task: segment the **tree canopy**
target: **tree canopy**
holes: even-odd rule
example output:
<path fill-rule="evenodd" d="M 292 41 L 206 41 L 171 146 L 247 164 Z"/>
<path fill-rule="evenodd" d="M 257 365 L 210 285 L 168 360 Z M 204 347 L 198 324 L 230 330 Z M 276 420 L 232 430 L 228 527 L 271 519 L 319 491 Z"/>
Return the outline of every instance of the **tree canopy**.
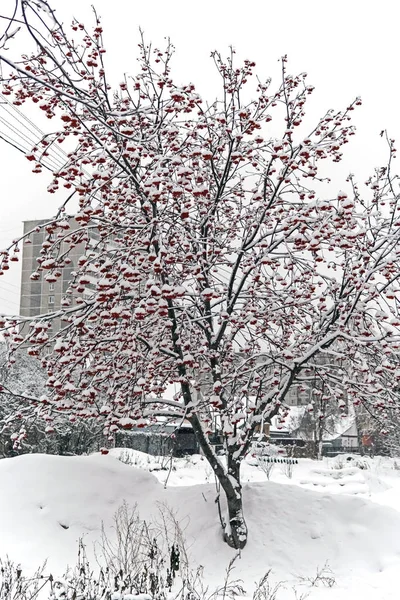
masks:
<path fill-rule="evenodd" d="M 72 192 L 53 218 L 43 225 L 47 235 L 32 279 L 50 283 L 57 281 L 70 261 L 71 248 L 83 247 L 59 311 L 27 319 L 4 317 L 0 323 L 11 350 L 28 345 L 28 353 L 39 357 L 48 374 L 48 392 L 36 404 L 50 419 L 63 412 L 72 421 L 80 417 L 101 419 L 107 438 L 119 430 L 145 426 L 161 415 L 189 422 L 226 495 L 229 521 L 222 520 L 227 541 L 237 549 L 246 545 L 247 531 L 242 510 L 240 464 L 263 421 L 284 412 L 288 391 L 304 386 L 317 373 L 324 381 L 324 398 L 346 411 L 349 402 L 360 403 L 384 420 L 386 410 L 398 407 L 400 329 L 398 269 L 400 223 L 398 181 L 391 169 L 395 143 L 388 138 L 389 162 L 360 186 L 352 174 L 340 186 L 325 179 L 326 165 L 341 161 L 343 147 L 355 133 L 351 121 L 352 110 L 362 102 L 357 98 L 341 111 L 328 110 L 306 133 L 304 119 L 308 97 L 314 92 L 305 74 L 291 75 L 283 56 L 281 82 L 276 86 L 254 76 L 255 63 L 248 59 L 238 65 L 233 49 L 225 61 L 217 51 L 211 55 L 222 86 L 216 101 L 204 101 L 192 83 L 176 84 L 171 71 L 172 43 L 160 50 L 141 41 L 138 74 L 125 77 L 116 90 L 108 84 L 102 26 L 96 13 L 93 29 L 74 20 L 69 31 L 59 22 L 47 1 L 22 3 L 20 20 L 35 41 L 36 51 L 15 62 L 4 49 L 0 57 L 3 64 L 2 94 L 16 107 L 31 102 L 52 121 L 54 129 L 25 154 L 36 174 L 47 166 L 55 148 L 65 144 L 69 156 L 57 169 L 51 168 L 50 194 L 65 188 Z M 1 257 L 2 272 L 17 258 L 21 243 L 30 242 L 29 234 L 13 242 Z M 226 460 L 217 456 L 208 436 L 216 426 L 222 436 Z M 174 381 L 181 389 L 172 400 L 165 398 L 166 386 Z M 62 328 L 54 333 L 50 327 L 53 319 L 61 319 Z M 70 210 L 71 198 L 78 198 L 79 210 Z"/>

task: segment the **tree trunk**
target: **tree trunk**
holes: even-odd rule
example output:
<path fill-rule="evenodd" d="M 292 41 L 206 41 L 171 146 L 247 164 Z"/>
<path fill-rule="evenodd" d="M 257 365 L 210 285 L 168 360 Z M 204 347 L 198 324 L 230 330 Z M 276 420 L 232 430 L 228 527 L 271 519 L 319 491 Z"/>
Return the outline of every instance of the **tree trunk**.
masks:
<path fill-rule="evenodd" d="M 231 455 L 227 455 L 228 467 L 228 474 L 220 481 L 226 495 L 229 521 L 227 525 L 227 529 L 224 533 L 224 538 L 228 545 L 236 549 L 240 549 L 244 548 L 247 542 L 248 532 L 247 526 L 243 514 L 243 508 L 242 487 L 240 483 L 240 461 L 233 459 Z"/>
<path fill-rule="evenodd" d="M 322 460 L 323 458 L 323 444 L 322 437 L 318 442 L 318 460 Z"/>
<path fill-rule="evenodd" d="M 316 423 L 316 430 L 317 438 L 316 442 L 317 450 L 317 460 L 322 460 L 323 439 L 323 430 L 322 421 L 323 420 L 319 419 Z"/>
<path fill-rule="evenodd" d="M 203 430 L 197 415 L 192 415 L 189 419 L 195 433 L 198 442 L 215 475 L 224 491 L 226 499 L 228 512 L 228 523 L 221 521 L 224 532 L 224 539 L 227 544 L 233 548 L 238 549 L 243 549 L 247 543 L 248 531 L 243 512 L 243 507 L 242 488 L 240 482 L 240 469 L 241 461 L 233 458 L 234 448 L 231 448 L 227 458 L 227 470 L 216 455 L 210 444 L 208 439 Z"/>

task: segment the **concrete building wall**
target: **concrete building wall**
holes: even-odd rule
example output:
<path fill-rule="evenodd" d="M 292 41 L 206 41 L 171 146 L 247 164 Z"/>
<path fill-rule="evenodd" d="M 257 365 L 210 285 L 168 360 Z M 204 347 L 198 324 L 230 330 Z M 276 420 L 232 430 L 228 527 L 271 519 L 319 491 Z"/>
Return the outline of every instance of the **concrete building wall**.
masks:
<path fill-rule="evenodd" d="M 34 281 L 31 278 L 32 273 L 36 271 L 38 266 L 37 259 L 41 256 L 42 244 L 49 235 L 45 228 L 41 228 L 40 231 L 34 231 L 38 226 L 45 224 L 48 220 L 32 220 L 24 222 L 24 236 L 31 231 L 33 232 L 29 237 L 31 244 L 24 243 L 22 250 L 22 264 L 20 310 L 20 315 L 24 317 L 32 317 L 59 310 L 61 306 L 61 301 L 64 296 L 69 284 L 71 280 L 71 275 L 77 263 L 78 258 L 85 252 L 82 244 L 78 245 L 69 252 L 69 256 L 73 262 L 62 269 L 62 275 L 56 282 L 50 283 L 44 280 L 45 274 L 41 273 L 39 279 Z M 52 324 L 52 330 L 57 331 L 60 327 L 60 320 L 55 320 Z M 75 224 L 71 221 L 71 229 Z"/>

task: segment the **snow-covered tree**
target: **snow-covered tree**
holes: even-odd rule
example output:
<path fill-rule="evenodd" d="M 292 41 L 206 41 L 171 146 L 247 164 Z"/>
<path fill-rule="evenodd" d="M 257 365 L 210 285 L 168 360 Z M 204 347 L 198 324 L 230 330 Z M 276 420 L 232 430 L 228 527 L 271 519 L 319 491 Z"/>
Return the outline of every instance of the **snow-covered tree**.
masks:
<path fill-rule="evenodd" d="M 323 451 L 323 442 L 333 439 L 342 432 L 344 423 L 348 426 L 355 419 L 353 406 L 348 402 L 346 386 L 342 386 L 337 381 L 335 385 L 335 394 L 332 395 L 331 385 L 326 380 L 326 374 L 328 370 L 331 376 L 335 372 L 340 375 L 343 371 L 342 360 L 337 360 L 334 355 L 330 357 L 325 353 L 319 353 L 307 367 L 298 379 L 297 395 L 302 404 L 296 410 L 295 414 L 290 416 L 288 423 L 289 428 L 295 436 L 307 441 L 311 455 L 315 458 L 321 459 Z"/>
<path fill-rule="evenodd" d="M 1 343 L 0 348 L 0 388 L 2 392 L 0 399 L 0 453 L 6 454 L 20 446 L 27 438 L 27 428 L 26 417 L 30 417 L 31 426 L 35 427 L 36 423 L 32 422 L 32 408 L 29 397 L 39 398 L 46 390 L 46 373 L 41 369 L 40 364 L 30 357 L 21 349 L 15 354 L 11 368 L 6 368 L 7 358 L 7 346 Z M 20 427 L 16 427 L 16 423 L 21 423 Z"/>
<path fill-rule="evenodd" d="M 266 81 L 253 77 L 255 65 L 250 59 L 237 66 L 233 49 L 226 61 L 216 52 L 211 54 L 222 84 L 217 101 L 203 101 L 193 84 L 176 84 L 171 73 L 172 45 L 159 49 L 140 43 L 139 74 L 122 79 L 118 89 L 111 89 L 106 72 L 102 27 L 97 16 L 93 30 L 74 20 L 69 34 L 45 0 L 24 0 L 18 19 L 35 41 L 35 50 L 16 61 L 5 48 L 0 57 L 3 70 L 2 93 L 15 105 L 32 104 L 52 121 L 54 129 L 26 154 L 36 174 L 47 165 L 56 145 L 64 144 L 69 151 L 67 161 L 53 172 L 48 188 L 50 194 L 67 187 L 80 206 L 75 215 L 67 200 L 45 227 L 47 234 L 34 278 L 55 282 L 69 262 L 69 249 L 83 242 L 85 248 L 59 312 L 36 317 L 21 329 L 19 317 L 4 317 L 1 324 L 11 352 L 21 345 L 29 345 L 28 354 L 38 356 L 48 373 L 48 393 L 41 403 L 47 420 L 64 413 L 72 422 L 81 417 L 101 420 L 107 437 L 122 429 L 146 426 L 160 415 L 188 421 L 226 496 L 228 518 L 222 521 L 226 542 L 239 549 L 247 542 L 239 468 L 260 422 L 285 409 L 285 398 L 321 353 L 332 358 L 319 366 L 327 399 L 340 403 L 343 385 L 351 402 L 365 404 L 382 414 L 397 405 L 400 318 L 398 314 L 400 211 L 397 179 L 391 174 L 391 161 L 395 148 L 390 139 L 390 165 L 376 171 L 361 189 L 351 175 L 339 188 L 325 179 L 326 167 L 341 160 L 342 149 L 354 133 L 350 118 L 359 98 L 342 111 L 328 110 L 306 133 L 304 119 L 306 103 L 313 90 L 304 74 L 290 75 L 283 57 L 281 82 L 275 89 Z M 225 457 L 217 456 L 208 438 L 214 422 L 222 433 Z M 15 240 L 1 256 L 2 270 L 18 259 L 21 240 Z M 181 389 L 172 400 L 163 397 L 168 383 L 178 383 Z M 55 317 L 62 319 L 63 328 L 55 334 L 47 328 Z M 14 24 L 5 33 L 10 48 Z"/>
<path fill-rule="evenodd" d="M 5 344 L 0 344 L 0 363 L 3 367 L 0 371 L 0 386 L 1 390 L 0 401 L 0 456 L 8 456 L 20 453 L 35 452 L 44 452 L 54 454 L 81 454 L 86 452 L 98 450 L 102 444 L 102 433 L 100 424 L 80 418 L 76 423 L 70 423 L 59 414 L 56 419 L 48 417 L 41 407 L 46 388 L 46 373 L 35 358 L 27 355 L 26 350 L 21 349 L 14 353 L 12 363 L 9 368 L 5 368 L 7 361 L 7 349 Z"/>

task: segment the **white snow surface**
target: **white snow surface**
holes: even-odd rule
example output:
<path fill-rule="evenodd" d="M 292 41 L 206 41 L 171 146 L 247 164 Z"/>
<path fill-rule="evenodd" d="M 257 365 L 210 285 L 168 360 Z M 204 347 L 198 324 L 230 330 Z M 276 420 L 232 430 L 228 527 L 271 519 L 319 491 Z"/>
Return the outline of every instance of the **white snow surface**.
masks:
<path fill-rule="evenodd" d="M 275 581 L 287 580 L 286 589 L 281 590 L 278 600 L 294 600 L 293 584 L 302 592 L 309 592 L 311 600 L 359 600 L 398 600 L 397 578 L 400 561 L 400 473 L 395 462 L 388 459 L 365 459 L 362 470 L 352 461 L 341 464 L 332 459 L 323 463 L 304 459 L 294 466 L 292 479 L 287 478 L 284 464 L 276 464 L 268 482 L 263 471 L 248 460 L 243 466 L 244 507 L 249 530 L 249 542 L 236 563 L 234 575 L 243 579 L 245 588 L 251 590 L 255 582 L 271 567 Z M 113 450 L 107 457 L 99 454 L 80 457 L 63 457 L 47 455 L 28 455 L 0 460 L 0 556 L 8 556 L 28 569 L 34 569 L 47 559 L 48 569 L 57 574 L 64 573 L 67 564 L 75 565 L 78 539 L 83 536 L 88 549 L 99 539 L 102 521 L 106 528 L 111 526 L 114 514 L 124 501 L 137 506 L 142 519 L 157 518 L 160 503 L 171 508 L 182 523 L 193 566 L 203 565 L 206 580 L 214 587 L 222 583 L 225 570 L 234 553 L 222 542 L 215 500 L 216 492 L 210 469 L 202 456 L 176 460 L 174 468 L 170 471 L 168 461 L 129 450 Z M 335 587 L 301 587 L 298 576 L 311 576 L 327 562 L 337 581 Z M 167 487 L 162 484 L 168 478 Z"/>

